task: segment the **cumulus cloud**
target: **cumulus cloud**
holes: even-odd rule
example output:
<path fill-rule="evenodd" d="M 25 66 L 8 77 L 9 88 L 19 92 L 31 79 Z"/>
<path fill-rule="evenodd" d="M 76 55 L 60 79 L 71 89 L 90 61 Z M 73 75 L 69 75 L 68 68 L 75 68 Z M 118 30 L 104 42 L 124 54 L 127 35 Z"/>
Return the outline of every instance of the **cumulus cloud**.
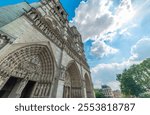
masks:
<path fill-rule="evenodd" d="M 132 35 L 129 31 L 129 30 L 134 28 L 137 27 L 138 27 L 138 25 L 134 23 L 133 24 L 127 27 L 120 29 L 119 34 L 125 36 L 132 36 Z"/>
<path fill-rule="evenodd" d="M 118 52 L 118 49 L 113 48 L 107 45 L 104 41 L 98 41 L 100 40 L 93 42 L 92 45 L 91 49 L 91 53 L 97 56 L 98 57 L 103 58 L 101 57 L 107 56 L 111 54 L 114 54 Z"/>
<path fill-rule="evenodd" d="M 104 43 L 106 42 L 104 41 L 111 42 L 113 38 L 117 33 L 118 30 L 121 29 L 124 24 L 134 16 L 134 11 L 132 7 L 131 0 L 122 0 L 118 7 L 112 11 L 112 8 L 114 4 L 114 1 L 112 0 L 87 0 L 86 2 L 82 1 L 79 6 L 76 10 L 75 12 L 75 16 L 71 22 L 70 23 L 76 26 L 80 32 L 84 41 L 88 40 L 86 39 L 91 39 L 95 41 L 92 46 L 91 45 L 91 50 L 94 55 L 95 53 L 95 56 L 102 57 L 107 56 L 110 54 L 114 54 L 118 52 L 118 50 Z M 99 43 L 95 43 L 95 42 L 97 42 Z"/>
<path fill-rule="evenodd" d="M 139 18 L 143 18 L 143 12 L 145 16 L 146 15 L 149 8 L 149 0 L 140 2 L 141 4 L 140 6 L 136 7 L 133 8 L 133 3 L 132 5 L 131 0 L 121 0 L 120 4 L 114 7 L 114 0 L 88 0 L 85 2 L 81 2 L 79 6 L 76 10 L 75 12 L 75 16 L 71 22 L 71 24 L 75 25 L 78 29 L 82 36 L 84 42 L 88 39 L 92 39 L 94 41 L 92 44 L 91 49 L 91 53 L 95 56 L 102 58 L 106 56 L 113 55 L 117 53 L 121 50 L 115 48 L 108 44 L 113 41 L 116 35 L 118 35 L 131 36 L 130 29 L 139 26 L 134 23 L 129 23 L 132 18 L 134 18 L 134 20 L 143 20 Z M 150 39 L 148 38 L 143 38 L 137 42 L 131 49 L 131 57 L 125 61 L 119 63 L 116 59 L 116 63 L 107 63 L 109 64 L 102 63 L 97 65 L 91 69 L 94 85 L 96 87 L 100 87 L 100 85 L 105 84 L 111 86 L 114 90 L 119 88 L 119 84 L 116 80 L 116 74 L 122 73 L 124 69 L 129 67 L 133 64 L 135 64 L 139 63 L 144 59 L 148 57 L 150 57 L 150 53 L 147 51 L 150 51 Z M 138 1 L 134 1 L 132 2 L 136 2 Z M 146 8 L 145 10 L 145 6 L 147 6 Z M 125 25 L 128 24 L 128 26 Z"/>
<path fill-rule="evenodd" d="M 81 2 L 78 8 L 76 9 L 75 14 L 76 14 L 72 21 L 73 24 L 77 26 L 78 29 L 82 35 L 83 39 L 85 39 L 96 36 L 105 31 L 111 24 L 112 26 L 113 21 L 113 17 L 110 11 L 109 10 L 110 6 L 112 5 L 112 1 L 110 0 L 87 0 L 87 2 Z"/>
<path fill-rule="evenodd" d="M 116 9 L 114 14 L 111 10 L 111 8 L 113 4 L 113 0 L 87 0 L 87 2 L 82 1 L 79 6 L 76 10 L 75 12 L 75 16 L 71 22 L 73 24 L 77 26 L 83 37 L 85 39 L 97 36 L 102 36 L 102 34 L 103 34 L 116 31 L 117 29 L 121 28 L 121 26 L 134 16 L 134 11 L 132 7 L 131 0 L 122 0 L 119 6 Z"/>
<path fill-rule="evenodd" d="M 116 82 L 116 75 L 122 73 L 125 68 L 129 68 L 130 66 L 134 64 L 138 64 L 142 62 L 140 61 L 124 61 L 126 62 L 118 63 L 102 64 L 100 64 L 93 68 L 91 70 L 93 78 L 94 88 L 101 88 L 101 85 L 105 85 L 106 84 L 112 88 L 112 90 L 120 90 L 120 84 L 117 80 Z"/>
<path fill-rule="evenodd" d="M 119 89 L 119 82 L 116 81 L 116 74 L 122 73 L 122 72 L 125 68 L 129 68 L 130 66 L 134 64 L 138 64 L 142 62 L 144 59 L 149 58 L 150 58 L 150 52 L 149 54 L 150 48 L 150 38 L 141 38 L 140 40 L 135 43 L 136 44 L 132 46 L 131 51 L 131 55 L 127 61 L 123 61 L 122 63 L 115 63 L 103 64 L 99 64 L 91 69 L 92 74 L 94 81 L 94 83 L 99 80 L 101 81 L 101 85 L 104 84 L 106 84 L 113 88 L 112 89 L 116 90 L 114 89 Z M 98 86 L 97 84 L 96 86 Z"/>
<path fill-rule="evenodd" d="M 113 88 L 113 90 L 119 89 L 119 82 L 116 81 L 116 74 L 118 74 L 122 73 L 122 71 L 126 68 L 130 67 L 131 65 L 139 63 L 138 61 L 136 62 L 137 61 L 133 61 L 127 60 L 129 61 L 125 61 L 121 63 L 114 63 L 104 64 L 100 64 L 95 67 L 94 66 L 91 70 L 92 73 L 94 85 L 99 79 L 101 82 L 101 84 L 107 84 Z M 94 86 L 95 87 L 98 85 Z"/>
<path fill-rule="evenodd" d="M 132 19 L 135 14 L 135 10 L 134 12 L 131 2 L 131 0 L 122 0 L 119 6 L 116 11 L 114 18 L 115 18 L 115 27 L 116 25 L 118 30 L 120 28 L 124 25 L 123 24 L 127 23 L 130 19 Z"/>
<path fill-rule="evenodd" d="M 130 60 L 134 60 L 133 61 L 135 60 L 137 61 L 140 60 L 138 61 L 142 60 L 147 59 L 145 58 L 150 58 L 150 52 L 149 54 L 150 48 L 150 38 L 144 38 L 140 39 L 133 47 L 132 45 L 131 52 L 132 57 L 131 55 Z"/>
<path fill-rule="evenodd" d="M 107 28 L 108 28 L 110 24 L 111 24 L 113 19 L 109 11 L 108 10 L 109 5 L 108 1 L 101 0 L 103 1 L 95 0 L 89 0 L 86 2 L 81 2 L 78 8 L 76 9 L 75 14 L 76 14 L 72 21 L 72 23 L 76 25 L 81 33 L 83 38 L 86 39 L 90 37 L 93 37 L 103 31 Z M 107 2 L 107 6 L 106 4 Z"/>

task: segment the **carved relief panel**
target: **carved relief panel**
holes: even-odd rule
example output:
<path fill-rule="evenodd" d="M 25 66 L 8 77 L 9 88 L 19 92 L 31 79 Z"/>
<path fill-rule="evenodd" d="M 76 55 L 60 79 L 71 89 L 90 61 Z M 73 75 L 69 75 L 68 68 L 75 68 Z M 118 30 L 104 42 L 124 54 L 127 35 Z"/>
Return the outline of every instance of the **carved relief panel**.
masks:
<path fill-rule="evenodd" d="M 2 49 L 6 44 L 7 46 L 8 41 L 9 43 L 9 38 L 5 35 L 0 34 L 0 49 Z"/>

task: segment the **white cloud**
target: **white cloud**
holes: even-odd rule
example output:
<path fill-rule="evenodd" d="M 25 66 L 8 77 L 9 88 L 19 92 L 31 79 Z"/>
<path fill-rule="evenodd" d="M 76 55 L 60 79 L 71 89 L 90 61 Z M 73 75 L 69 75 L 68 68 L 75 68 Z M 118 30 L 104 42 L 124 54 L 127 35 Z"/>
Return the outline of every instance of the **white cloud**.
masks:
<path fill-rule="evenodd" d="M 98 64 L 95 68 L 94 66 L 91 70 L 94 82 L 99 80 L 100 82 L 101 80 L 101 86 L 102 84 L 106 84 L 113 88 L 114 90 L 119 88 L 119 84 L 116 80 L 116 74 L 122 73 L 122 72 L 125 68 L 129 68 L 130 66 L 134 64 L 138 64 L 142 61 L 147 58 L 150 58 L 150 52 L 149 54 L 150 48 L 150 38 L 143 38 L 138 41 L 137 42 L 136 44 L 132 46 L 131 51 L 131 55 L 127 61 L 123 61 L 122 63 L 116 63 L 102 64 Z"/>
<path fill-rule="evenodd" d="M 139 24 L 145 17 L 145 16 L 149 16 L 150 10 L 150 0 L 143 0 L 145 1 L 139 0 L 134 0 L 134 7 L 136 10 L 135 16 L 134 17 L 136 21 L 138 21 Z"/>
<path fill-rule="evenodd" d="M 94 83 L 94 88 L 99 88 L 97 89 L 101 88 L 102 82 L 99 80 L 95 80 Z"/>
<path fill-rule="evenodd" d="M 91 48 L 91 53 L 98 57 L 102 58 L 106 56 L 115 54 L 121 50 L 114 48 L 109 45 L 106 44 L 105 41 L 112 41 L 113 37 L 116 35 L 118 30 L 119 30 L 119 34 L 128 35 L 132 35 L 129 31 L 130 27 L 134 27 L 138 26 L 136 24 L 132 24 L 128 27 L 123 28 L 125 24 L 129 21 L 136 15 L 137 20 L 141 20 L 144 18 L 144 14 L 149 16 L 150 8 L 149 9 L 150 4 L 150 0 L 147 0 L 140 2 L 144 4 L 142 4 L 137 6 L 137 13 L 134 8 L 133 10 L 133 5 L 130 0 L 122 0 L 118 7 L 112 12 L 111 9 L 115 0 L 87 0 L 87 2 L 82 2 L 76 10 L 75 12 L 75 16 L 71 23 L 75 25 L 81 33 L 84 40 L 89 39 L 93 39 L 94 41 Z M 142 38 L 134 45 L 132 46 L 131 51 L 131 57 L 127 61 L 105 64 L 106 63 L 99 64 L 91 69 L 92 74 L 94 83 L 94 87 L 99 87 L 103 84 L 106 84 L 112 87 L 112 89 L 117 89 L 119 88 L 119 84 L 116 80 L 116 74 L 118 74 L 122 72 L 125 68 L 127 68 L 133 64 L 141 63 L 139 62 L 143 60 L 143 59 L 148 58 L 150 57 L 150 38 Z M 136 1 L 136 2 L 141 0 L 135 0 L 133 0 Z"/>
<path fill-rule="evenodd" d="M 112 90 L 120 90 L 120 82 L 116 81 L 110 81 L 112 82 L 108 82 L 107 85 L 111 87 Z M 94 83 L 94 88 L 96 88 L 100 89 L 102 85 L 106 85 L 107 84 L 103 83 L 99 80 L 95 80 Z"/>
<path fill-rule="evenodd" d="M 138 25 L 134 23 L 135 24 L 133 24 L 128 27 L 127 27 L 120 29 L 119 35 L 120 34 L 121 35 L 128 36 L 132 36 L 132 35 L 129 31 L 129 30 L 134 28 L 137 27 L 138 27 Z"/>
<path fill-rule="evenodd" d="M 119 82 L 116 81 L 116 74 L 122 73 L 122 72 L 125 68 L 129 68 L 130 66 L 134 64 L 138 64 L 142 61 L 147 58 L 150 58 L 150 52 L 149 54 L 150 48 L 150 38 L 143 38 L 139 40 L 136 44 L 132 46 L 131 51 L 131 55 L 127 61 L 124 61 L 120 63 L 115 63 L 103 64 L 99 64 L 91 69 L 94 85 L 95 83 L 96 82 L 96 86 L 95 84 L 94 87 L 99 87 L 100 89 L 100 86 L 99 86 L 97 81 L 101 81 L 100 84 L 101 85 L 106 84 L 110 86 L 113 90 L 118 89 L 119 89 Z"/>
<path fill-rule="evenodd" d="M 111 54 L 114 54 L 118 52 L 118 49 L 113 48 L 109 46 L 102 41 L 98 41 L 100 40 L 93 42 L 92 45 L 91 49 L 91 53 L 97 56 L 98 57 L 103 58 L 101 57 L 107 56 Z"/>
<path fill-rule="evenodd" d="M 132 57 L 131 55 L 130 60 L 134 60 L 138 61 L 143 60 L 147 58 L 150 58 L 150 52 L 149 54 L 150 50 L 150 38 L 144 38 L 140 39 L 133 47 L 132 45 L 131 52 Z"/>
<path fill-rule="evenodd" d="M 109 10 L 110 6 L 112 5 L 112 1 L 110 0 L 87 0 L 87 2 L 81 2 L 79 6 L 76 10 L 75 12 L 75 16 L 72 21 L 73 24 L 77 26 L 78 29 L 82 35 L 82 36 L 84 40 L 89 38 L 94 37 L 105 31 L 111 24 L 112 26 L 113 21 L 113 17 L 110 11 Z"/>
<path fill-rule="evenodd" d="M 116 81 L 111 81 L 110 83 L 109 81 L 107 85 L 111 87 L 112 90 L 120 90 L 120 82 Z"/>
<path fill-rule="evenodd" d="M 79 6 L 76 10 L 75 12 L 75 16 L 71 22 L 72 23 L 77 26 L 83 37 L 85 39 L 97 36 L 102 36 L 102 34 L 105 34 L 109 32 L 114 32 L 119 29 L 133 17 L 135 13 L 132 7 L 131 0 L 122 0 L 119 6 L 116 9 L 114 14 L 111 10 L 110 10 L 112 6 L 114 1 L 112 0 L 87 0 L 87 2 L 81 2 Z"/>
<path fill-rule="evenodd" d="M 79 6 L 76 10 L 75 12 L 75 16 L 71 22 L 71 24 L 75 25 L 78 29 L 80 32 L 82 36 L 84 41 L 88 40 L 86 39 L 91 39 L 95 41 L 93 44 L 95 46 L 92 46 L 91 50 L 93 54 L 100 57 L 107 56 L 110 54 L 115 54 L 118 50 L 108 45 L 106 45 L 104 41 L 112 41 L 113 37 L 116 35 L 118 30 L 121 29 L 122 29 L 123 25 L 129 21 L 134 15 L 134 11 L 132 7 L 131 0 L 122 0 L 119 6 L 112 12 L 111 8 L 114 7 L 112 3 L 116 1 L 110 0 L 87 0 L 87 2 L 81 2 Z M 94 43 L 96 42 L 98 42 L 98 43 Z M 101 45 L 103 46 L 98 46 Z M 106 49 L 103 48 L 105 47 Z"/>
<path fill-rule="evenodd" d="M 131 0 L 122 0 L 119 6 L 116 11 L 114 18 L 115 18 L 115 26 L 117 26 L 117 29 L 121 28 L 123 25 L 124 24 L 128 22 L 129 20 L 133 18 L 135 14 L 135 9 L 134 11 L 131 3 Z"/>
<path fill-rule="evenodd" d="M 138 23 L 139 24 L 144 17 L 144 16 L 148 14 L 147 12 L 150 12 L 149 7 L 150 2 L 148 0 L 140 2 L 141 4 L 140 6 L 136 7 L 131 3 L 131 0 L 122 0 L 119 5 L 115 8 L 113 3 L 116 0 L 87 0 L 87 2 L 82 2 L 76 10 L 74 19 L 72 20 L 71 24 L 75 25 L 78 29 L 80 32 L 85 42 L 87 39 L 91 39 L 95 41 L 92 43 L 91 50 L 92 54 L 101 58 L 110 55 L 115 54 L 119 51 L 121 51 L 121 50 L 114 48 L 106 43 L 113 41 L 115 37 L 117 34 L 131 36 L 130 29 L 139 25 L 135 24 Z M 116 59 L 116 63 L 103 64 L 99 64 L 91 69 L 94 85 L 96 87 L 100 87 L 100 85 L 105 84 L 109 85 L 110 86 L 114 89 L 118 89 L 119 85 L 119 84 L 116 80 L 116 74 L 118 74 L 122 72 L 125 68 L 127 68 L 133 64 L 135 64 L 139 63 L 144 59 L 148 57 L 150 57 L 150 53 L 147 51 L 150 51 L 150 38 L 144 38 L 140 40 L 131 48 L 131 57 L 125 61 L 119 63 Z M 131 23 L 132 18 L 136 23 Z M 134 4 L 138 1 L 133 1 Z M 115 9 L 112 12 L 112 7 Z"/>
<path fill-rule="evenodd" d="M 131 65 L 139 63 L 138 61 L 131 61 L 127 60 L 129 61 L 125 61 L 121 63 L 114 63 L 104 64 L 100 64 L 95 67 L 91 69 L 92 77 L 93 75 L 93 81 L 95 85 L 95 82 L 99 80 L 100 82 L 101 80 L 101 84 L 106 84 L 112 87 L 113 90 L 118 89 L 119 89 L 119 82 L 116 81 L 116 74 L 118 74 L 122 73 L 122 72 L 125 68 L 129 68 Z M 94 86 L 96 85 L 93 86 L 95 87 L 98 85 Z"/>
<path fill-rule="evenodd" d="M 128 30 L 128 28 L 126 28 L 122 29 L 119 33 L 121 35 L 127 36 L 131 36 L 131 34 Z"/>

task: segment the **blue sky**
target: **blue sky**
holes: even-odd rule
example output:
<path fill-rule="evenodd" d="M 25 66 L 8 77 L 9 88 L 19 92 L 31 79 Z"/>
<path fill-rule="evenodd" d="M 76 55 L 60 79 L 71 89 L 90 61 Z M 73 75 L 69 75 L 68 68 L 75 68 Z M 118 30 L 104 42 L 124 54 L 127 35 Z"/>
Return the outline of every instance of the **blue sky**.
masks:
<path fill-rule="evenodd" d="M 69 14 L 68 19 L 71 20 L 73 16 L 74 18 L 75 15 L 75 11 L 74 13 L 75 9 L 75 7 L 76 9 L 82 0 L 69 0 L 69 3 L 68 0 L 60 0 L 60 1 L 67 12 Z M 14 4 L 26 1 L 30 3 L 37 2 L 41 0 L 0 0 L 0 6 L 2 6 Z M 85 1 L 87 0 L 83 0 Z"/>
<path fill-rule="evenodd" d="M 30 3 L 40 1 L 38 0 L 0 0 L 0 6 L 2 6 L 14 4 L 26 1 Z"/>
<path fill-rule="evenodd" d="M 116 80 L 116 74 L 121 73 L 123 69 L 127 68 L 133 64 L 139 63 L 145 59 L 150 57 L 150 25 L 150 0 L 83 0 L 60 0 L 62 4 L 66 10 L 69 15 L 69 20 L 71 24 L 76 26 L 83 37 L 84 47 L 87 59 L 91 69 L 92 78 L 94 83 L 94 87 L 98 87 L 99 88 L 102 84 L 106 84 L 110 86 L 114 89 L 119 89 L 119 84 Z M 25 0 L 0 0 L 0 7 L 8 4 L 14 4 Z M 26 0 L 29 2 L 39 1 L 37 0 Z"/>
<path fill-rule="evenodd" d="M 139 63 L 145 59 L 150 57 L 150 26 L 149 28 L 150 22 L 150 0 L 94 0 L 87 0 L 87 2 L 82 2 L 78 7 L 75 12 L 75 16 L 72 20 L 71 23 L 75 25 L 78 29 L 82 35 L 85 47 L 86 56 L 89 64 L 91 68 L 92 78 L 93 78 L 94 86 L 99 88 L 101 84 L 106 84 L 112 87 L 112 89 L 119 89 L 119 82 L 116 81 L 116 74 L 121 73 L 124 69 L 129 67 L 133 64 Z"/>

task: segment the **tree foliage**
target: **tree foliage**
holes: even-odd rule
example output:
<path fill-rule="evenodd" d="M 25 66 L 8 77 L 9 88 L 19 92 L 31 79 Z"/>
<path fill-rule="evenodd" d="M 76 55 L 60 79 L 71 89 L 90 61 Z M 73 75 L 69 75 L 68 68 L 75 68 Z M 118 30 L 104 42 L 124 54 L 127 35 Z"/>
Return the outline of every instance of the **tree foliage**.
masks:
<path fill-rule="evenodd" d="M 149 89 L 150 89 L 150 58 L 143 61 L 143 62 L 137 65 L 132 65 L 129 69 L 125 69 L 122 74 L 118 74 L 117 76 L 117 80 L 121 83 L 121 90 L 124 95 L 128 97 L 139 97 L 140 94 L 143 93 Z"/>
<path fill-rule="evenodd" d="M 105 98 L 105 96 L 102 92 L 102 89 L 95 89 L 94 92 L 95 90 L 95 94 L 96 98 Z"/>
<path fill-rule="evenodd" d="M 150 92 L 144 92 L 146 93 L 142 93 L 138 96 L 141 98 L 150 98 Z"/>

